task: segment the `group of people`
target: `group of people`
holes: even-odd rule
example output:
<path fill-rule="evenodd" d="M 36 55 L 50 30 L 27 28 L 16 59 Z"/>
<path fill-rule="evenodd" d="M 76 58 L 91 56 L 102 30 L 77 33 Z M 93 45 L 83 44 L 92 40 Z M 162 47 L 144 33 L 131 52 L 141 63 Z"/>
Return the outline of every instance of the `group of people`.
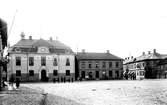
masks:
<path fill-rule="evenodd" d="M 62 76 L 59 80 L 59 78 L 55 78 L 53 79 L 53 83 L 58 82 L 58 83 L 61 82 L 65 82 L 63 83 L 67 82 L 65 81 L 72 82 L 75 80 L 72 78 L 66 79 L 65 77 L 63 78 Z"/>
<path fill-rule="evenodd" d="M 132 73 L 128 72 L 129 73 L 125 72 L 123 75 L 124 79 L 129 80 L 127 79 L 135 80 L 136 79 L 136 75 L 135 72 L 130 72 Z"/>
<path fill-rule="evenodd" d="M 6 85 L 8 88 L 8 90 L 15 90 L 19 89 L 20 83 L 20 79 L 18 78 L 14 79 L 16 78 L 11 77 L 9 80 L 9 82 L 3 81 L 4 88 Z"/>

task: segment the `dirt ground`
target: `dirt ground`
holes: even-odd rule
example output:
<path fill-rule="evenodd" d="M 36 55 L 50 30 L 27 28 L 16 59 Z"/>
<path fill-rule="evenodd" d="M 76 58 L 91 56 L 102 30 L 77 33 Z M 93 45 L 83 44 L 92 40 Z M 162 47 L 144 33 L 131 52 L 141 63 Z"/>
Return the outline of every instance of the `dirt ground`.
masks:
<path fill-rule="evenodd" d="M 66 98 L 70 100 L 73 100 L 79 103 L 82 103 L 88 105 L 167 105 L 167 79 L 157 80 L 135 80 L 134 81 L 128 80 L 122 80 L 102 81 L 86 81 L 70 83 L 41 83 L 23 84 L 21 85 L 36 89 L 42 89 L 47 93 Z"/>

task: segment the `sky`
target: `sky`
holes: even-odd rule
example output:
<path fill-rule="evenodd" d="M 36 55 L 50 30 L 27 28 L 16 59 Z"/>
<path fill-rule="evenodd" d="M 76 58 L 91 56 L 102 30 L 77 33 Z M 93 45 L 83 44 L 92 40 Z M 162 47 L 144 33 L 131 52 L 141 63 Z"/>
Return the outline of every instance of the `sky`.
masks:
<path fill-rule="evenodd" d="M 30 35 L 34 39 L 42 38 L 47 40 L 51 37 L 58 40 L 67 45 L 71 47 L 74 52 L 83 50 L 84 48 L 86 52 L 106 52 L 107 49 L 113 54 L 123 58 L 130 56 L 134 56 L 135 57 L 139 56 L 144 52 L 152 51 L 156 49 L 158 53 L 167 54 L 167 36 L 167 0 L 0 0 L 0 17 L 6 21 L 8 25 L 9 36 L 8 40 L 11 46 L 18 42 L 21 38 L 20 36 L 21 32 L 24 32 L 27 39 Z M 12 22 L 14 23 L 12 27 Z"/>

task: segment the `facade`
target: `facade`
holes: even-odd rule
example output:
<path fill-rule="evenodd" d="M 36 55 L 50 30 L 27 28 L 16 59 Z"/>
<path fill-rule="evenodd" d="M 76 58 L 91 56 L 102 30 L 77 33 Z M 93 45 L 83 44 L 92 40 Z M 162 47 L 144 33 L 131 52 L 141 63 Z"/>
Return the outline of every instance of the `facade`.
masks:
<path fill-rule="evenodd" d="M 154 79 L 159 77 L 161 71 L 162 73 L 162 70 L 160 70 L 160 65 L 165 64 L 163 63 L 162 63 L 167 56 L 162 54 L 157 53 L 155 48 L 152 53 L 149 50 L 148 54 L 143 53 L 141 56 L 135 58 L 131 57 L 125 58 L 123 65 L 124 71 L 124 76 L 127 80 L 128 76 L 127 78 L 128 74 L 130 78 L 133 79 L 143 79 L 145 78 L 150 79 Z"/>
<path fill-rule="evenodd" d="M 59 41 L 57 40 L 52 40 L 52 38 L 49 39 L 51 40 L 36 39 L 32 39 L 32 36 L 29 36 L 29 40 L 24 38 L 25 36 L 23 32 L 21 35 L 22 39 L 20 41 L 10 48 L 9 53 L 9 59 L 10 57 L 8 68 L 8 74 L 9 80 L 11 77 L 18 78 L 22 81 L 51 81 L 55 80 L 60 81 L 73 81 L 75 78 L 75 55 L 70 48 Z"/>
<path fill-rule="evenodd" d="M 167 58 L 166 58 L 162 60 L 158 63 L 158 66 L 157 69 L 158 67 L 157 78 L 167 78 Z"/>
<path fill-rule="evenodd" d="M 1 81 L 5 79 L 6 75 L 5 75 L 7 70 L 5 68 L 7 63 L 5 58 L 3 56 L 3 51 L 4 49 L 7 45 L 7 24 L 4 20 L 0 19 L 0 89 L 0 91 L 2 86 L 1 85 L 2 85 L 1 82 Z"/>
<path fill-rule="evenodd" d="M 76 71 L 79 71 L 78 76 L 79 79 L 84 80 L 92 80 L 109 79 L 120 79 L 122 78 L 123 68 L 123 60 L 120 58 L 114 55 L 113 55 L 108 51 L 105 53 L 89 53 L 84 51 L 77 53 L 76 57 L 78 66 Z"/>

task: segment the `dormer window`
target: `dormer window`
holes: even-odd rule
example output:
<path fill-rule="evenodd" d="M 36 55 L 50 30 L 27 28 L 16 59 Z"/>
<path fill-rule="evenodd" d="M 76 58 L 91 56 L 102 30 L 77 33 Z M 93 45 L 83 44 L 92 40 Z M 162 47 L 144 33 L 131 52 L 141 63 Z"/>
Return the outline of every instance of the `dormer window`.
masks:
<path fill-rule="evenodd" d="M 21 52 L 20 48 L 17 48 L 16 46 L 15 51 L 16 52 Z"/>

